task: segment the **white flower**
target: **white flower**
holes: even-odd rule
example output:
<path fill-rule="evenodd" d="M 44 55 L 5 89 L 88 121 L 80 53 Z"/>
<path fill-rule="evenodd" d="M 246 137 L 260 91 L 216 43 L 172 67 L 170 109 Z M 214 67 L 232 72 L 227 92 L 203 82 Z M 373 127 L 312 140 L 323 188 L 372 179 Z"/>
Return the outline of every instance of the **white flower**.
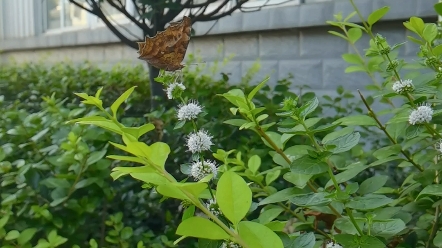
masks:
<path fill-rule="evenodd" d="M 442 153 L 442 140 L 440 140 L 436 145 L 436 149 L 438 152 Z"/>
<path fill-rule="evenodd" d="M 204 130 L 199 130 L 198 132 L 190 134 L 187 139 L 187 146 L 189 150 L 193 153 L 201 152 L 207 150 L 209 150 L 211 145 L 213 145 L 212 140 L 211 142 L 212 137 Z"/>
<path fill-rule="evenodd" d="M 431 105 L 425 104 L 420 106 L 417 109 L 413 110 L 409 116 L 409 123 L 413 125 L 417 124 L 426 123 L 430 122 L 432 119 L 433 111 L 430 106 Z"/>
<path fill-rule="evenodd" d="M 412 82 L 412 80 L 408 79 L 406 80 L 401 81 L 397 81 L 393 84 L 392 88 L 396 93 L 401 94 L 405 92 L 410 92 L 414 90 L 414 86 Z"/>
<path fill-rule="evenodd" d="M 197 118 L 198 114 L 200 114 L 202 111 L 202 107 L 195 101 L 191 101 L 187 104 L 181 104 L 177 112 L 177 117 L 180 121 L 187 120 L 191 120 Z"/>
<path fill-rule="evenodd" d="M 216 201 L 217 200 L 210 199 L 208 203 L 206 204 L 206 208 L 213 214 L 216 216 L 219 216 L 221 213 L 221 209 L 220 211 L 219 206 Z"/>
<path fill-rule="evenodd" d="M 206 176 L 210 174 L 213 174 L 214 179 L 215 178 L 217 174 L 217 167 L 215 163 L 208 160 L 205 160 L 203 164 L 201 161 L 194 161 L 191 167 L 191 176 L 195 178 L 195 179 L 199 181 L 200 180 Z"/>
<path fill-rule="evenodd" d="M 173 99 L 175 95 L 175 97 L 180 95 L 186 88 L 182 83 L 172 83 L 167 87 L 166 92 L 169 99 Z"/>
<path fill-rule="evenodd" d="M 326 248 L 343 248 L 342 246 L 338 244 L 331 241 L 326 244 Z"/>
<path fill-rule="evenodd" d="M 226 241 L 222 244 L 221 248 L 241 248 L 241 246 L 240 245 L 235 243 L 231 241 Z"/>

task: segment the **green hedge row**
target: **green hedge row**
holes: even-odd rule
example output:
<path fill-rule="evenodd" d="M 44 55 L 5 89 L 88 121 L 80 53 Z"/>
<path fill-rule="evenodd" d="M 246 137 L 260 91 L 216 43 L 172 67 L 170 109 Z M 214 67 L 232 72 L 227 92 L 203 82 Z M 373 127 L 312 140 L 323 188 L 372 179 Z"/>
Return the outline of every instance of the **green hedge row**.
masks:
<path fill-rule="evenodd" d="M 65 62 L 52 67 L 34 64 L 8 65 L 0 67 L 0 92 L 2 96 L 0 104 L 0 190 L 0 247 L 171 247 L 175 236 L 174 231 L 182 209 L 178 202 L 169 200 L 160 205 L 160 197 L 146 185 L 142 187 L 138 182 L 128 179 L 111 180 L 110 173 L 113 166 L 131 166 L 125 162 L 111 162 L 105 155 L 121 153 L 108 144 L 109 140 L 119 142 L 118 137 L 100 128 L 66 125 L 65 121 L 94 113 L 90 108 L 80 104 L 75 92 L 94 92 L 102 86 L 106 107 L 131 86 L 138 86 L 119 117 L 128 126 L 136 125 L 147 120 L 156 124 L 157 129 L 154 135 L 143 136 L 143 141 L 150 143 L 160 140 L 170 144 L 172 151 L 166 165 L 168 171 L 180 176 L 180 165 L 190 162 L 190 155 L 184 146 L 185 136 L 190 130 L 181 129 L 177 132 L 174 127 L 177 123 L 173 101 L 165 102 L 162 109 L 149 113 L 149 97 L 148 75 L 142 66 L 130 67 L 118 65 L 107 72 L 87 63 L 77 66 Z M 230 82 L 226 73 L 220 78 L 218 68 L 209 68 L 209 74 L 204 74 L 202 66 L 192 70 L 184 70 L 183 80 L 189 92 L 202 103 L 211 104 L 204 107 L 206 122 L 197 124 L 212 133 L 217 148 L 228 151 L 234 148 L 247 158 L 256 154 L 264 158 L 262 164 L 270 169 L 273 162 L 258 137 L 247 131 L 238 131 L 233 126 L 222 123 L 231 118 L 229 103 L 215 94 L 226 92 L 231 88 L 231 84 L 239 84 L 248 92 L 250 80 L 259 69 L 259 64 L 255 64 L 240 82 Z M 291 77 L 278 82 L 273 88 L 267 86 L 254 98 L 270 112 L 269 121 L 278 121 L 278 117 L 272 113 L 281 107 L 278 103 L 292 94 Z M 353 97 L 339 88 L 337 98 L 325 97 L 323 105 L 329 110 L 317 109 L 318 113 L 333 110 L 339 115 L 346 115 L 350 111 L 355 111 L 356 107 L 337 105 L 342 99 Z M 308 100 L 315 95 L 303 87 L 301 99 Z M 187 240 L 179 246 L 190 247 L 194 245 Z M 292 139 L 293 144 L 303 144 L 303 139 Z"/>

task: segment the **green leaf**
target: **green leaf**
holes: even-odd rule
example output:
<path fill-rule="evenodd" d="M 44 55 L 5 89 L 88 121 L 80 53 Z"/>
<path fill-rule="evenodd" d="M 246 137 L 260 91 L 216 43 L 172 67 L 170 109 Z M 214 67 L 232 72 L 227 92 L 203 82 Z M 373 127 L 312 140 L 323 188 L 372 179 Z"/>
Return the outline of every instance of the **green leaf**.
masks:
<path fill-rule="evenodd" d="M 353 43 L 354 43 L 359 40 L 362 36 L 362 30 L 358 28 L 351 28 L 349 29 L 347 34 L 350 42 Z"/>
<path fill-rule="evenodd" d="M 319 101 L 317 97 L 314 97 L 314 98 L 302 105 L 299 109 L 299 117 L 302 119 L 304 119 L 318 107 L 319 103 Z"/>
<path fill-rule="evenodd" d="M 150 159 L 153 163 L 162 167 L 163 169 L 166 161 L 170 152 L 170 148 L 166 143 L 162 142 L 156 142 L 150 146 L 152 154 L 150 158 Z"/>
<path fill-rule="evenodd" d="M 164 196 L 177 199 L 186 200 L 190 201 L 190 200 L 176 185 L 171 183 L 166 183 L 168 184 L 163 184 L 159 185 L 156 187 L 156 191 L 160 194 Z"/>
<path fill-rule="evenodd" d="M 360 65 L 364 62 L 363 61 L 357 54 L 347 53 L 345 54 L 343 54 L 342 57 L 347 63 Z"/>
<path fill-rule="evenodd" d="M 421 36 L 422 36 L 424 28 L 425 28 L 425 24 L 421 18 L 413 16 L 413 17 L 410 18 L 410 23 L 413 28 L 415 32 Z"/>
<path fill-rule="evenodd" d="M 12 230 L 8 232 L 4 238 L 4 240 L 13 240 L 17 239 L 20 235 L 20 233 L 16 230 Z"/>
<path fill-rule="evenodd" d="M 435 238 L 433 240 L 433 244 L 437 247 L 442 247 L 442 231 L 438 231 L 436 234 Z M 442 4 L 441 7 L 442 9 Z"/>
<path fill-rule="evenodd" d="M 345 36 L 335 31 L 329 31 L 327 32 L 333 35 L 337 36 L 345 40 L 347 40 L 349 39 Z"/>
<path fill-rule="evenodd" d="M 364 195 L 372 193 L 383 187 L 389 178 L 388 176 L 382 175 L 378 175 L 380 176 L 375 176 L 367 179 L 363 182 L 361 184 L 358 191 L 359 194 Z"/>
<path fill-rule="evenodd" d="M 258 248 L 270 248 L 268 247 L 277 248 L 285 248 L 279 236 L 275 234 L 272 230 L 265 226 L 261 224 L 255 222 L 247 221 L 243 221 L 238 224 L 238 229 L 239 235 L 246 243 L 249 247 Z"/>
<path fill-rule="evenodd" d="M 359 65 L 356 65 L 352 66 L 348 66 L 345 70 L 344 72 L 346 73 L 361 72 L 365 72 L 366 70 L 363 66 Z"/>
<path fill-rule="evenodd" d="M 280 149 L 284 149 L 284 145 L 281 140 L 281 135 L 279 133 L 273 132 L 267 131 L 269 132 L 265 132 L 266 134 L 272 141 L 276 146 L 276 147 Z M 261 138 L 265 145 L 273 149 L 275 148 L 266 141 L 263 137 Z"/>
<path fill-rule="evenodd" d="M 385 6 L 381 8 L 376 10 L 369 15 L 367 19 L 368 24 L 371 26 L 381 19 L 389 10 L 391 8 L 387 6 Z"/>
<path fill-rule="evenodd" d="M 355 166 L 340 173 L 334 176 L 338 184 L 346 182 L 358 175 L 361 172 L 365 170 L 365 169 L 369 167 L 365 165 L 361 165 L 359 166 Z M 333 181 L 330 179 L 327 183 L 325 187 L 326 188 L 327 188 L 333 185 Z"/>
<path fill-rule="evenodd" d="M 438 2 L 440 3 L 436 3 L 434 6 L 434 8 L 436 12 L 438 15 L 442 15 L 442 2 Z"/>
<path fill-rule="evenodd" d="M 195 205 L 192 205 L 188 207 L 183 211 L 182 220 L 183 221 L 189 218 L 194 216 L 195 212 Z"/>
<path fill-rule="evenodd" d="M 71 186 L 71 185 L 68 181 L 68 180 L 61 178 L 47 178 L 40 182 L 42 184 L 48 187 L 49 188 L 70 188 Z"/>
<path fill-rule="evenodd" d="M 131 176 L 136 179 L 144 182 L 156 185 L 167 184 L 169 181 L 162 175 L 155 172 L 151 172 L 153 173 L 130 173 Z"/>
<path fill-rule="evenodd" d="M 110 108 L 113 113 L 113 117 L 116 118 L 116 116 L 118 109 L 123 102 L 129 98 L 129 97 L 137 86 L 134 86 L 132 87 L 126 91 L 112 104 Z"/>
<path fill-rule="evenodd" d="M 96 239 L 90 239 L 89 242 L 90 248 L 98 248 L 98 243 L 94 240 Z"/>
<path fill-rule="evenodd" d="M 392 219 L 390 220 L 374 221 L 371 226 L 371 235 L 376 236 L 384 237 L 386 238 L 390 238 L 394 236 L 406 228 L 406 226 L 404 222 L 400 219 Z"/>
<path fill-rule="evenodd" d="M 49 205 L 52 207 L 58 206 L 60 204 L 66 201 L 69 198 L 66 196 L 64 197 L 58 198 L 51 202 Z"/>
<path fill-rule="evenodd" d="M 257 204 L 260 205 L 264 205 L 279 202 L 283 202 L 287 201 L 292 197 L 295 195 L 302 193 L 303 192 L 299 189 L 295 188 L 286 188 L 271 195 L 262 200 Z"/>
<path fill-rule="evenodd" d="M 55 247 L 59 246 L 67 241 L 67 239 L 57 234 L 57 230 L 52 230 L 48 235 L 48 240 L 52 247 Z"/>
<path fill-rule="evenodd" d="M 151 166 L 140 166 L 138 167 L 115 167 L 112 171 L 111 175 L 114 180 L 116 180 L 120 177 L 131 173 L 151 173 L 157 171 Z"/>
<path fill-rule="evenodd" d="M 191 194 L 197 198 L 198 198 L 201 193 L 208 187 L 208 184 L 204 182 L 200 181 L 201 182 L 195 182 L 177 183 L 172 183 L 175 185 L 185 191 Z"/>
<path fill-rule="evenodd" d="M 231 125 L 240 127 L 241 126 L 249 122 L 243 119 L 231 119 L 229 120 L 223 122 L 223 123 Z"/>
<path fill-rule="evenodd" d="M 1 205 L 5 206 L 6 205 L 12 204 L 12 203 L 16 202 L 17 198 L 17 195 L 16 194 L 12 194 L 6 197 L 2 200 Z"/>
<path fill-rule="evenodd" d="M 247 165 L 249 169 L 249 170 L 253 172 L 253 174 L 256 174 L 261 164 L 261 158 L 257 155 L 253 155 L 253 156 L 249 158 Z"/>
<path fill-rule="evenodd" d="M 430 23 L 426 24 L 424 29 L 423 32 L 423 37 L 427 42 L 431 44 L 436 38 L 438 34 L 438 32 L 437 25 L 433 23 Z"/>
<path fill-rule="evenodd" d="M 339 123 L 344 126 L 377 126 L 377 125 L 376 121 L 372 118 L 366 115 L 356 115 L 352 116 L 349 116 L 343 117 L 333 122 L 334 123 Z"/>
<path fill-rule="evenodd" d="M 327 171 L 329 167 L 327 163 L 321 161 L 321 160 L 313 158 L 307 155 L 303 157 L 294 161 L 291 163 L 290 168 L 292 173 L 296 173 L 308 175 L 318 175 L 323 173 Z"/>
<path fill-rule="evenodd" d="M 372 236 L 362 236 L 363 237 L 360 237 L 359 245 L 360 243 L 360 248 L 368 248 L 381 247 L 385 247 L 386 245 L 381 241 L 377 238 Z"/>
<path fill-rule="evenodd" d="M 34 142 L 37 142 L 39 140 L 49 131 L 51 130 L 48 128 L 46 128 L 42 130 L 32 137 L 31 136 L 31 140 Z"/>
<path fill-rule="evenodd" d="M 264 87 L 264 86 L 269 79 L 271 77 L 268 77 L 266 78 L 259 84 L 249 93 L 247 98 L 248 98 L 249 101 L 253 99 L 253 98 L 259 90 L 263 87 Z"/>
<path fill-rule="evenodd" d="M 80 181 L 76 184 L 75 184 L 74 188 L 77 189 L 83 188 L 88 186 L 98 181 L 98 178 L 93 178 L 95 177 L 91 178 L 84 179 Z"/>
<path fill-rule="evenodd" d="M 335 154 L 340 153 L 348 151 L 359 143 L 360 136 L 359 132 L 353 132 L 337 138 L 333 140 L 328 141 L 323 145 L 327 146 L 331 145 L 336 147 L 329 149 Z"/>
<path fill-rule="evenodd" d="M 198 238 L 198 248 L 218 248 L 222 247 L 223 241 L 218 240 L 214 240 L 204 239 L 200 238 L 199 240 Z"/>
<path fill-rule="evenodd" d="M 126 227 L 128 226 L 124 227 L 121 231 L 120 236 L 122 240 L 126 240 L 133 236 L 133 231 L 132 227 Z"/>
<path fill-rule="evenodd" d="M 343 247 L 348 248 L 360 248 L 359 241 L 359 237 L 349 234 L 336 234 L 338 235 L 334 235 L 335 240 Z M 383 247 L 382 245 L 381 247 Z M 372 248 L 374 248 L 373 246 Z"/>
<path fill-rule="evenodd" d="M 267 185 L 269 185 L 278 178 L 281 172 L 281 170 L 274 170 L 276 171 L 271 171 L 267 173 L 265 178 L 266 184 Z"/>
<path fill-rule="evenodd" d="M 359 196 L 352 199 L 353 200 L 349 202 L 346 204 L 346 208 L 347 207 L 358 210 L 369 210 L 378 208 L 384 206 L 393 202 L 393 199 L 387 197 L 383 195 L 376 195 L 372 194 L 372 195 Z"/>
<path fill-rule="evenodd" d="M 252 193 L 249 187 L 242 177 L 239 176 L 233 172 L 227 170 L 221 177 L 218 182 L 216 196 L 217 202 L 222 212 L 231 222 L 235 224 L 245 217 L 250 208 L 252 201 Z"/>
<path fill-rule="evenodd" d="M 308 181 L 310 180 L 313 175 L 300 174 L 300 173 L 287 172 L 283 177 L 286 181 L 293 183 L 296 187 L 302 189 L 306 186 Z"/>
<path fill-rule="evenodd" d="M 343 233 L 355 235 L 359 233 L 358 232 L 351 220 L 347 217 L 344 217 L 336 219 L 334 223 L 335 227 L 342 231 Z M 356 219 L 356 222 L 357 224 L 361 229 L 362 230 L 365 221 L 360 219 Z"/>
<path fill-rule="evenodd" d="M 382 159 L 392 156 L 390 155 L 395 155 L 399 154 L 402 148 L 401 145 L 397 144 L 389 146 L 387 146 L 379 149 L 374 152 L 373 151 L 373 156 L 377 158 L 378 159 Z"/>
<path fill-rule="evenodd" d="M 274 219 L 280 215 L 284 210 L 283 208 L 279 207 L 273 207 L 275 208 L 268 209 L 261 213 L 259 217 L 258 216 L 259 223 L 264 224 L 264 225 L 271 222 Z"/>
<path fill-rule="evenodd" d="M 132 162 L 143 164 L 146 163 L 143 160 L 137 157 L 128 156 L 112 155 L 108 155 L 107 158 L 115 160 L 118 160 Z M 122 168 L 120 167 L 115 167 L 118 168 Z"/>
<path fill-rule="evenodd" d="M 416 201 L 425 196 L 431 195 L 436 196 L 442 196 L 442 185 L 440 184 L 434 184 L 426 186 L 421 192 L 420 192 L 416 198 Z"/>
<path fill-rule="evenodd" d="M 9 219 L 10 215 L 7 215 L 3 216 L 0 220 L 0 229 L 1 229 L 5 226 Z"/>
<path fill-rule="evenodd" d="M 30 241 L 37 231 L 37 228 L 26 228 L 28 229 L 23 230 L 17 240 L 18 244 L 20 245 L 24 245 Z"/>
<path fill-rule="evenodd" d="M 88 116 L 90 117 L 86 117 L 72 120 L 67 122 L 68 123 L 86 124 L 90 125 L 94 125 L 105 129 L 120 135 L 122 134 L 122 132 L 119 126 L 112 121 L 105 118 L 106 117 L 98 116 Z"/>
<path fill-rule="evenodd" d="M 200 217 L 191 217 L 181 222 L 176 231 L 177 235 L 193 237 L 200 238 L 215 240 L 219 240 L 228 239 L 229 235 L 220 227 L 216 224 L 208 219 Z"/>
<path fill-rule="evenodd" d="M 296 238 L 292 247 L 297 248 L 313 248 L 316 242 L 314 233 L 310 232 L 306 233 L 304 233 L 299 236 Z"/>
<path fill-rule="evenodd" d="M 88 157 L 86 163 L 86 165 L 91 165 L 97 162 L 102 159 L 107 152 L 107 151 L 105 148 L 104 150 L 92 152 Z"/>
<path fill-rule="evenodd" d="M 326 196 L 329 196 L 329 194 L 324 192 L 320 192 L 316 193 L 312 193 L 296 195 L 289 200 L 294 204 L 298 206 L 306 207 L 315 206 L 321 206 L 326 205 L 332 201 L 332 199 Z"/>

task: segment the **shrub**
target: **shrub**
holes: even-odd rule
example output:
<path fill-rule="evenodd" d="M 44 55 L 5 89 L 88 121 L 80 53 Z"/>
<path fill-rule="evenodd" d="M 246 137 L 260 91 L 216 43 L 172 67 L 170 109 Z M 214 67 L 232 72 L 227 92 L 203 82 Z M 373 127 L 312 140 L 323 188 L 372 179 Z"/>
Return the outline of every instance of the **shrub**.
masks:
<path fill-rule="evenodd" d="M 180 237 L 173 243 L 177 244 L 190 237 L 197 238 L 199 247 L 242 247 L 246 248 L 319 247 L 442 247 L 440 195 L 440 166 L 441 139 L 439 120 L 440 110 L 441 48 L 435 41 L 439 35 L 437 26 L 414 16 L 403 25 L 415 34 L 410 40 L 420 45 L 419 59 L 423 68 L 431 69 L 428 73 L 417 70 L 403 77 L 399 72 L 407 63 L 398 59 L 394 52 L 401 44 L 390 46 L 385 37 L 373 34 L 373 25 L 389 11 L 388 6 L 378 9 L 359 25 L 348 21 L 353 15 L 361 15 L 355 5 L 355 12 L 344 18 L 340 15 L 335 16 L 336 20 L 329 23 L 342 29 L 343 33 L 331 32 L 353 44 L 359 40 L 364 32 L 370 36 L 370 46 L 363 57 L 360 53 L 343 55 L 344 59 L 352 64 L 346 71 L 365 71 L 375 80 L 375 75 L 381 75 L 384 81 L 370 86 L 386 105 L 383 111 L 374 111 L 371 106 L 372 101 L 359 92 L 360 97 L 368 112 L 336 118 L 322 118 L 319 98 L 311 95 L 304 101 L 303 97 L 292 94 L 277 102 L 280 108 L 264 107 L 269 101 L 260 102 L 257 94 L 264 88 L 266 80 L 253 88 L 226 90 L 221 96 L 232 104 L 221 111 L 237 116 L 224 123 L 254 132 L 262 141 L 261 145 L 254 140 L 251 146 L 260 146 L 260 151 L 219 149 L 219 144 L 212 139 L 219 130 L 206 131 L 204 125 L 211 123 L 194 100 L 199 96 L 179 89 L 175 83 L 180 74 L 165 74 L 158 78 L 181 104 L 177 110 L 182 121 L 176 123 L 175 129 L 188 131 L 188 139 L 181 144 L 192 152 L 190 163 L 180 164 L 174 160 L 175 167 L 166 167 L 172 153 L 171 146 L 163 142 L 146 143 L 139 140 L 141 136 L 154 128 L 149 123 L 136 128 L 123 125 L 115 115 L 116 109 L 131 96 L 135 89 L 131 87 L 112 104 L 111 111 L 106 111 L 100 99 L 107 91 L 100 89 L 96 95 L 78 94 L 84 104 L 91 105 L 100 110 L 96 115 L 74 119 L 71 123 L 99 126 L 120 135 L 121 141 L 111 145 L 125 152 L 125 155 L 112 155 L 108 158 L 138 163 L 136 167 L 119 166 L 112 169 L 113 180 L 129 175 L 166 198 L 179 199 L 184 210 L 176 232 Z M 179 166 L 187 177 L 183 180 L 168 172 Z M 386 123 L 381 123 L 379 115 L 390 114 Z M 404 101 L 399 105 L 393 103 L 394 98 Z M 398 171 L 394 174 L 389 174 L 388 168 Z M 366 142 L 360 142 L 363 136 Z"/>
<path fill-rule="evenodd" d="M 66 121 L 82 116 L 94 116 L 98 111 L 81 103 L 71 92 L 95 91 L 104 85 L 107 91 L 103 104 L 108 105 L 117 99 L 127 86 L 138 85 L 137 89 L 116 116 L 127 126 L 132 127 L 141 123 L 147 119 L 156 124 L 155 130 L 141 137 L 143 142 L 150 143 L 161 140 L 169 143 L 172 151 L 166 166 L 171 174 L 183 178 L 179 165 L 189 163 L 189 157 L 182 145 L 185 140 L 185 134 L 192 129 L 186 126 L 176 130 L 177 123 L 172 102 L 167 102 L 163 109 L 144 115 L 149 108 L 147 76 L 141 66 L 131 68 L 119 65 L 106 72 L 88 63 L 77 66 L 67 63 L 62 63 L 53 67 L 31 64 L 11 64 L 0 67 L 0 88 L 4 94 L 0 99 L 0 113 L 3 117 L 0 121 L 0 181 L 1 185 L 0 244 L 4 247 L 86 247 L 165 247 L 173 246 L 171 239 L 177 238 L 174 233 L 181 216 L 174 214 L 180 208 L 177 202 L 166 201 L 160 204 L 161 196 L 149 187 L 141 187 L 142 183 L 124 177 L 114 182 L 109 175 L 113 167 L 134 166 L 133 162 L 109 160 L 106 156 L 113 154 L 123 154 L 107 142 L 121 142 L 120 136 L 106 130 L 92 126 L 87 127 L 66 125 Z M 266 145 L 260 143 L 260 138 L 238 130 L 222 123 L 230 118 L 230 114 L 224 110 L 230 105 L 212 93 L 226 91 L 232 88 L 226 75 L 216 80 L 218 68 L 209 68 L 209 73 L 203 73 L 204 67 L 198 67 L 193 70 L 186 70 L 183 75 L 189 94 L 198 95 L 199 101 L 217 103 L 205 109 L 207 122 L 202 120 L 197 123 L 212 133 L 216 133 L 213 140 L 219 148 L 228 151 L 236 148 L 236 154 L 245 154 L 246 158 L 266 154 Z M 276 112 L 282 99 L 293 94 L 289 93 L 291 77 L 279 82 L 273 89 L 266 87 L 256 95 L 256 102 L 265 105 L 270 112 Z M 257 63 L 239 85 L 249 89 L 250 79 L 259 68 Z M 265 163 L 272 164 L 272 158 L 262 158 Z M 180 246 L 188 247 L 194 242 L 190 240 Z M 302 95 L 308 98 L 312 96 L 311 91 Z M 302 142 L 294 139 L 293 143 Z"/>

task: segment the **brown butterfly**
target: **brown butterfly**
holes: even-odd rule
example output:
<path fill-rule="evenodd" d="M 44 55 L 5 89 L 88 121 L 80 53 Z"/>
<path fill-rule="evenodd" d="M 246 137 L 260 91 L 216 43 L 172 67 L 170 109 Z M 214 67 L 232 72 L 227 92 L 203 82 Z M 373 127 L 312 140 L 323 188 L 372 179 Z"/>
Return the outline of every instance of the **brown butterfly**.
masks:
<path fill-rule="evenodd" d="M 138 53 L 140 54 L 139 59 L 144 60 L 154 67 L 168 71 L 175 71 L 183 68 L 182 62 L 186 53 L 190 39 L 192 23 L 190 17 L 184 16 L 182 21 L 170 23 L 170 25 L 165 31 L 159 32 L 153 37 L 146 36 L 144 42 L 137 42 L 139 48 Z"/>

